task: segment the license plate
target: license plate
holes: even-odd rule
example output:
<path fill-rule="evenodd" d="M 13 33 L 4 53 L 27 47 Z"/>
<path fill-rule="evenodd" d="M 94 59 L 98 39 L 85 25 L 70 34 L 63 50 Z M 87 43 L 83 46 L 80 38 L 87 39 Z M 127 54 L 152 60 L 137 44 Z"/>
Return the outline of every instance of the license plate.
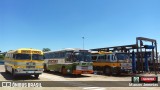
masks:
<path fill-rule="evenodd" d="M 88 70 L 88 67 L 82 67 L 82 70 Z"/>
<path fill-rule="evenodd" d="M 35 66 L 28 66 L 25 68 L 35 68 Z"/>
<path fill-rule="evenodd" d="M 132 64 L 130 63 L 122 63 L 121 66 L 122 68 L 127 69 L 131 69 L 132 68 Z"/>
<path fill-rule="evenodd" d="M 34 71 L 28 71 L 28 73 L 34 73 Z"/>
<path fill-rule="evenodd" d="M 84 72 L 84 74 L 88 74 L 88 72 Z"/>

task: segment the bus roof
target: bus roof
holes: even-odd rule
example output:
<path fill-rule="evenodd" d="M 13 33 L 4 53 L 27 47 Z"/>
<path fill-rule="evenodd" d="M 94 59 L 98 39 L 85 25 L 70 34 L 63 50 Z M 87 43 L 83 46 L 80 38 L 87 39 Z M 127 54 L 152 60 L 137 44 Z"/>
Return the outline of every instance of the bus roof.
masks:
<path fill-rule="evenodd" d="M 112 54 L 114 52 L 108 52 L 100 51 L 102 52 L 95 51 L 91 51 L 92 54 Z"/>
<path fill-rule="evenodd" d="M 44 53 L 40 50 L 31 48 L 18 48 L 20 49 L 12 50 L 11 50 L 6 53 L 14 53 L 21 52 L 21 50 L 28 50 L 37 51 L 41 51 L 39 52 Z"/>
<path fill-rule="evenodd" d="M 20 48 L 16 50 L 30 50 L 41 51 L 41 50 L 30 48 Z"/>
<path fill-rule="evenodd" d="M 91 54 L 113 54 L 124 53 L 125 54 L 127 52 L 111 52 L 99 51 L 100 52 L 96 51 L 91 51 Z"/>
<path fill-rule="evenodd" d="M 6 53 L 15 53 L 17 51 L 15 50 L 10 50 Z"/>
<path fill-rule="evenodd" d="M 66 48 L 64 49 L 59 50 L 55 51 L 51 51 L 45 52 L 43 53 L 47 53 L 58 52 L 71 51 L 77 51 L 82 50 L 84 49 L 76 48 Z"/>

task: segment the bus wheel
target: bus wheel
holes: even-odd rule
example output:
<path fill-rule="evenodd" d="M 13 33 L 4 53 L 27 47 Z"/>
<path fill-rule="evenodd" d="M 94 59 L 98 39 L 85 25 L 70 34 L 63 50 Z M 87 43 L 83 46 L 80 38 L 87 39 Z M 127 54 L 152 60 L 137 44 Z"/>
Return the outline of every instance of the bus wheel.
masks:
<path fill-rule="evenodd" d="M 104 74 L 108 75 L 112 75 L 112 72 L 110 67 L 106 67 L 104 73 Z"/>
<path fill-rule="evenodd" d="M 49 72 L 49 70 L 47 68 L 46 63 L 44 66 L 44 72 Z"/>
<path fill-rule="evenodd" d="M 39 77 L 39 75 L 34 75 L 37 80 Z"/>
<path fill-rule="evenodd" d="M 14 69 L 12 69 L 12 75 L 14 79 L 16 77 Z"/>
<path fill-rule="evenodd" d="M 117 74 L 118 76 L 121 75 L 121 72 L 119 68 L 117 68 L 116 76 Z"/>
<path fill-rule="evenodd" d="M 64 75 L 66 75 L 66 71 L 68 71 L 64 68 L 66 67 L 62 67 L 61 73 Z"/>
<path fill-rule="evenodd" d="M 5 73 L 9 73 L 7 69 L 5 69 Z"/>
<path fill-rule="evenodd" d="M 5 66 L 5 73 L 9 73 L 9 72 Z"/>
<path fill-rule="evenodd" d="M 81 75 L 82 74 L 78 74 L 76 75 L 80 77 Z"/>

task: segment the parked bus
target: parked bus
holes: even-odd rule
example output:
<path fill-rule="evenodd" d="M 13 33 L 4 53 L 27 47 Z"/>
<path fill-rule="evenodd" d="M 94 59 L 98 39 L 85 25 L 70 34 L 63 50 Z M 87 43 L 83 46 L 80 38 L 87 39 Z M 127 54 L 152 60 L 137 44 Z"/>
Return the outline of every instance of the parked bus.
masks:
<path fill-rule="evenodd" d="M 116 53 L 112 52 L 92 52 L 92 58 L 94 71 L 100 71 L 104 73 L 105 74 L 109 75 L 116 74 L 127 73 L 131 73 L 132 71 L 132 63 L 129 57 L 129 54 L 125 53 L 115 52 Z"/>
<path fill-rule="evenodd" d="M 70 48 L 68 49 L 61 50 L 57 51 L 54 51 L 44 52 L 45 63 L 44 66 L 44 71 L 48 71 L 53 70 L 51 71 L 56 71 L 60 72 L 65 75 L 66 74 L 73 74 L 77 75 L 84 74 L 89 74 L 93 73 L 93 69 L 91 57 L 91 53 L 87 50 L 75 49 Z"/>
<path fill-rule="evenodd" d="M 5 56 L 5 70 L 6 72 L 10 72 L 13 76 L 14 77 L 18 75 L 34 75 L 36 79 L 37 77 L 38 79 L 39 75 L 43 72 L 43 66 L 44 62 L 43 57 L 43 52 L 41 50 L 26 48 L 20 48 L 22 49 L 12 50 L 8 51 Z"/>

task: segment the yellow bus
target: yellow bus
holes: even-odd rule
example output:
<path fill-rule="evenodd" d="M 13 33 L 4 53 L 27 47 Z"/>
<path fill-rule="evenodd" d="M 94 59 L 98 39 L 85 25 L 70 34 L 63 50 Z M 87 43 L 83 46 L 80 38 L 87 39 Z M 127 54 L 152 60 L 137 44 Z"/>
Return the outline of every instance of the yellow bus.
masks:
<path fill-rule="evenodd" d="M 116 74 L 120 75 L 122 73 L 131 73 L 132 71 L 132 63 L 131 61 L 128 53 L 118 52 L 92 52 L 92 56 L 93 66 L 94 71 L 100 71 L 104 73 L 105 74 L 109 75 Z"/>
<path fill-rule="evenodd" d="M 8 72 L 12 74 L 13 76 L 14 77 L 18 75 L 34 75 L 36 79 L 37 78 L 38 78 L 41 73 L 42 75 L 43 70 L 43 66 L 44 62 L 43 57 L 43 52 L 40 50 L 29 48 L 20 48 L 22 49 L 12 50 L 8 51 L 5 56 L 5 64 L 4 62 L 5 68 L 5 72 L 7 72 L 8 74 Z"/>

